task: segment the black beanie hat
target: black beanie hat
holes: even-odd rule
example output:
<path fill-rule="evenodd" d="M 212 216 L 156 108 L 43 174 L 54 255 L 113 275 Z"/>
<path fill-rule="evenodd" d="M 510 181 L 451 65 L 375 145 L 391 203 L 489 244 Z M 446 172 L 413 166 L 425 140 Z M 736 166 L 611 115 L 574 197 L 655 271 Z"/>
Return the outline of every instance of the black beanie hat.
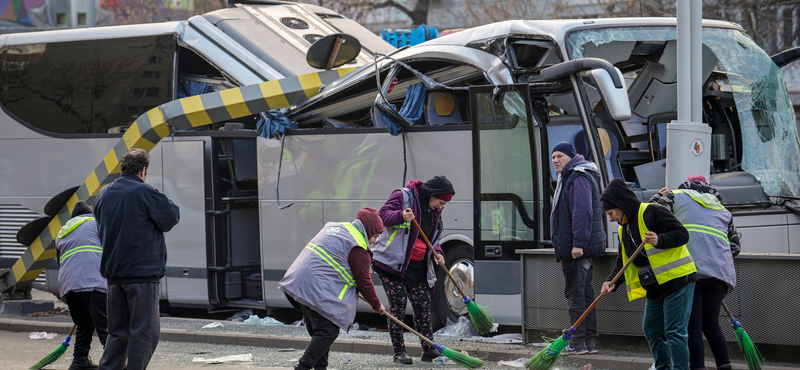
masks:
<path fill-rule="evenodd" d="M 90 214 L 93 213 L 91 209 L 88 205 L 88 204 L 82 201 L 78 201 L 75 206 L 71 214 L 71 217 L 75 217 L 86 214 Z"/>
<path fill-rule="evenodd" d="M 425 182 L 421 187 L 426 191 L 428 196 L 435 196 L 439 195 L 448 194 L 455 195 L 455 192 L 452 183 L 443 175 L 439 176 L 435 176 L 431 179 Z"/>
<path fill-rule="evenodd" d="M 555 145 L 551 153 L 557 151 L 561 152 L 573 159 L 577 153 L 572 143 L 568 141 L 561 141 Z"/>

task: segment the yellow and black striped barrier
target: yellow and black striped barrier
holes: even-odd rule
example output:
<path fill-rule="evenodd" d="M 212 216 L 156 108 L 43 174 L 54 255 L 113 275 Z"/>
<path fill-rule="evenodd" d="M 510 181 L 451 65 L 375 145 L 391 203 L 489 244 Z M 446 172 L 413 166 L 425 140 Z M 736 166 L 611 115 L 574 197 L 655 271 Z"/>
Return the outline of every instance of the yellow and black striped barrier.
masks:
<path fill-rule="evenodd" d="M 81 200 L 91 204 L 101 188 L 119 177 L 121 159 L 128 150 L 138 148 L 150 151 L 163 138 L 171 133 L 172 127 L 186 129 L 243 117 L 299 103 L 317 94 L 321 86 L 329 84 L 356 69 L 351 67 L 296 76 L 175 100 L 154 108 L 137 118 L 119 141 L 55 216 L 12 267 L 0 276 L 0 291 L 8 298 L 25 298 L 13 292 L 26 292 L 34 280 L 56 256 L 54 238 L 67 221 L 76 203 Z"/>

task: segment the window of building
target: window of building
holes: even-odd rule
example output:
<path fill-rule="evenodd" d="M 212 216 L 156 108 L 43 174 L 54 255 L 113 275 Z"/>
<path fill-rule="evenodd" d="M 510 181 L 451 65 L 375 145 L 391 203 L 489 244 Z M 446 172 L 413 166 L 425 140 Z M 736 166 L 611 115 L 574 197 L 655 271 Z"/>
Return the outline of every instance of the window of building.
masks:
<path fill-rule="evenodd" d="M 87 26 L 87 14 L 85 13 L 77 13 L 77 26 Z"/>

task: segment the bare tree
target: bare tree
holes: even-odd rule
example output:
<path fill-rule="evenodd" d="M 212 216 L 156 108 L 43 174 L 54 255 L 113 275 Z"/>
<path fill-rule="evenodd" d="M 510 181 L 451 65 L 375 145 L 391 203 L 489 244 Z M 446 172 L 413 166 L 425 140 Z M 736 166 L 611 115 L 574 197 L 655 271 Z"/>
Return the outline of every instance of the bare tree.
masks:
<path fill-rule="evenodd" d="M 408 19 L 409 25 L 419 25 L 424 23 L 428 23 L 428 12 L 431 1 L 436 0 L 410 0 L 406 1 L 388 0 L 296 0 L 299 2 L 310 3 L 331 9 L 351 19 L 363 24 L 371 24 L 380 23 L 379 18 L 388 18 L 387 12 L 393 10 L 405 15 Z"/>

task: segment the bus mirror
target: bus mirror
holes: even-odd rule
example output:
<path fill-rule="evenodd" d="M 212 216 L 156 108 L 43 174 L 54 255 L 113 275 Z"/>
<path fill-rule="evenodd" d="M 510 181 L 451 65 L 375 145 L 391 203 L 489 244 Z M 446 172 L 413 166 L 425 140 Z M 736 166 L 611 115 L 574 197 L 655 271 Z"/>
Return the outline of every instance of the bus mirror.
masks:
<path fill-rule="evenodd" d="M 627 89 L 621 72 L 618 68 L 614 67 L 614 69 L 622 83 L 622 87 L 616 87 L 608 71 L 604 69 L 592 69 L 586 73 L 595 81 L 611 117 L 617 121 L 622 121 L 629 120 L 631 116 L 630 102 L 628 98 Z"/>

